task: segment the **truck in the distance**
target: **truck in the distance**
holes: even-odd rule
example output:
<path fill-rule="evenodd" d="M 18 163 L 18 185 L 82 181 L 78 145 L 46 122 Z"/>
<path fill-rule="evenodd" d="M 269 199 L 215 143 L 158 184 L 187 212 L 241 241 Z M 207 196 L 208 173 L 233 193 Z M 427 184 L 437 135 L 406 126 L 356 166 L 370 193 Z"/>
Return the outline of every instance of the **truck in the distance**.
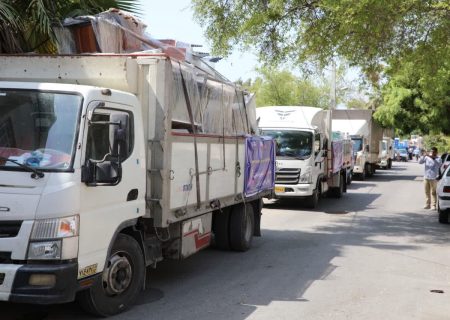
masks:
<path fill-rule="evenodd" d="M 338 109 L 333 111 L 333 130 L 337 130 L 345 133 L 350 137 L 353 142 L 353 146 L 355 161 L 353 172 L 354 175 L 358 175 L 362 179 L 372 176 L 375 172 L 381 156 L 380 149 L 380 143 L 383 139 L 383 128 L 372 118 L 373 110 Z"/>
<path fill-rule="evenodd" d="M 0 301 L 47 304 L 73 301 L 77 293 L 83 307 L 94 314 L 105 316 L 116 314 L 130 307 L 144 286 L 147 266 L 154 266 L 163 259 L 183 259 L 214 243 L 218 248 L 245 251 L 251 246 L 253 236 L 260 236 L 261 199 L 272 192 L 274 176 L 274 140 L 253 135 L 257 130 L 254 106 L 240 89 L 203 66 L 174 59 L 161 52 L 151 53 L 92 55 L 32 55 L 0 56 L 0 223 Z"/>
<path fill-rule="evenodd" d="M 343 164 L 343 149 L 345 143 L 341 140 L 332 140 L 329 116 L 329 112 L 319 108 L 299 106 L 269 106 L 256 108 L 258 125 L 263 135 L 274 137 L 276 144 L 276 174 L 274 198 L 297 198 L 302 200 L 307 207 L 315 208 L 321 196 L 327 193 L 336 197 L 341 197 L 346 188 L 347 178 L 346 168 Z"/>
<path fill-rule="evenodd" d="M 394 142 L 392 138 L 387 136 L 384 136 L 382 140 L 380 142 L 380 157 L 377 164 L 377 168 L 386 169 L 391 169 L 392 167 L 392 161 L 393 163 L 395 157 Z"/>

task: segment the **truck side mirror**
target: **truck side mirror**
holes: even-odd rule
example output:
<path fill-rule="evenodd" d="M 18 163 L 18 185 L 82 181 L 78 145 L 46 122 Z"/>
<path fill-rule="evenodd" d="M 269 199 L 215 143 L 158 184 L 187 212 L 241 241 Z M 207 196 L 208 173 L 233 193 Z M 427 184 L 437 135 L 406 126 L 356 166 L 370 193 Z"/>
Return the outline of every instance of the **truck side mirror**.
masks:
<path fill-rule="evenodd" d="M 82 167 L 81 176 L 81 181 L 85 183 L 89 186 L 111 186 L 116 185 L 121 182 L 122 172 L 121 162 L 125 160 L 129 154 L 130 145 L 129 122 L 129 113 L 118 111 L 113 111 L 109 114 L 107 119 L 95 121 L 93 115 L 89 121 L 89 126 L 96 126 L 100 127 L 100 137 L 106 137 L 106 141 L 99 142 L 107 145 L 100 148 L 103 152 L 96 155 L 94 159 L 87 158 L 85 163 Z"/>
<path fill-rule="evenodd" d="M 369 145 L 366 145 L 365 147 L 365 151 L 367 152 L 371 151 L 369 149 Z"/>
<path fill-rule="evenodd" d="M 122 170 L 121 166 L 120 161 L 116 160 L 109 161 L 111 160 L 98 161 L 90 159 L 86 161 L 86 165 L 82 166 L 81 181 L 85 183 L 90 186 L 105 185 L 116 185 L 120 182 L 122 175 Z"/>

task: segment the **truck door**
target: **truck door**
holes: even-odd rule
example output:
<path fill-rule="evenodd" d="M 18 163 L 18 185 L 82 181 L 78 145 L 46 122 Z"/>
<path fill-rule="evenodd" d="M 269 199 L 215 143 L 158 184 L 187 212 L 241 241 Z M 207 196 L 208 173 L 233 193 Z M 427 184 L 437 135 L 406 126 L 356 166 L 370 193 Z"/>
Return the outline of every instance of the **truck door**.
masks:
<path fill-rule="evenodd" d="M 321 174 L 322 174 L 325 168 L 326 164 L 324 163 L 323 150 L 322 146 L 323 144 L 322 138 L 320 134 L 316 133 L 315 135 L 314 133 L 314 142 L 313 146 L 314 158 L 315 158 L 314 163 L 315 161 L 313 168 L 313 181 L 314 185 L 317 181 L 317 177 Z"/>
<path fill-rule="evenodd" d="M 142 156 L 141 145 L 136 142 L 140 141 L 135 133 L 138 126 L 135 120 L 133 109 L 128 106 L 98 101 L 90 104 L 84 119 L 83 143 L 80 200 L 80 227 L 79 266 L 81 270 L 90 266 L 95 266 L 97 272 L 102 271 L 110 245 L 118 229 L 131 223 L 145 213 L 145 183 L 146 179 L 145 166 L 145 160 Z"/>

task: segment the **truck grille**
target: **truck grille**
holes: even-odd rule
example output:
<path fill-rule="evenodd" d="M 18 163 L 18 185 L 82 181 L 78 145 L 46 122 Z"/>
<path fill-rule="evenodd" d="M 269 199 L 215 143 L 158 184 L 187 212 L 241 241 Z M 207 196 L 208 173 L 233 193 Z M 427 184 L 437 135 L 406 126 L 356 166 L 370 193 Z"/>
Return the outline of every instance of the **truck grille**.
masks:
<path fill-rule="evenodd" d="M 275 183 L 278 184 L 293 184 L 291 185 L 298 184 L 298 183 L 300 175 L 300 169 L 283 168 L 276 171 L 276 176 Z"/>
<path fill-rule="evenodd" d="M 22 221 L 0 221 L 0 238 L 8 238 L 17 236 L 22 224 Z"/>

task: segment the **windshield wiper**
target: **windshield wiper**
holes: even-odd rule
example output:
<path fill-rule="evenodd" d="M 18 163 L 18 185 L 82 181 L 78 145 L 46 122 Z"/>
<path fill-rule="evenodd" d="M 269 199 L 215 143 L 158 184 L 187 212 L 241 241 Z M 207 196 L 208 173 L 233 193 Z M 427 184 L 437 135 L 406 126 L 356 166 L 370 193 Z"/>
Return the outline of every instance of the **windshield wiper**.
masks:
<path fill-rule="evenodd" d="M 34 179 L 41 178 L 45 177 L 43 172 L 33 168 L 30 166 L 23 164 L 16 160 L 7 158 L 7 157 L 0 156 L 0 160 L 3 160 L 11 162 L 16 164 L 22 168 L 27 169 L 25 170 L 29 171 L 34 173 L 30 176 Z"/>

